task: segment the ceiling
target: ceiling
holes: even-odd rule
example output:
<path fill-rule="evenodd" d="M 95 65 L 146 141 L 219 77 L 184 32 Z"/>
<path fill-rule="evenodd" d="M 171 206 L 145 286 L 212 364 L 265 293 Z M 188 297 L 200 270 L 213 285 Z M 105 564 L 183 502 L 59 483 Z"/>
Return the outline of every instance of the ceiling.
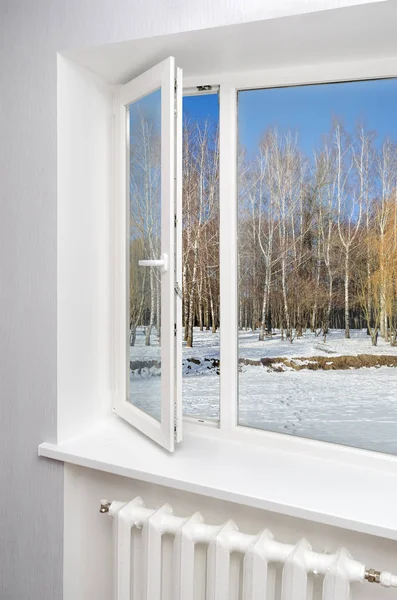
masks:
<path fill-rule="evenodd" d="M 178 65 L 183 68 L 185 76 L 198 76 L 232 72 L 251 71 L 299 65 L 315 65 L 321 63 L 387 58 L 397 56 L 397 0 L 388 0 L 341 8 L 228 26 L 135 40 L 111 45 L 86 48 L 63 53 L 67 56 L 112 84 L 124 83 L 170 55 L 174 56 Z"/>

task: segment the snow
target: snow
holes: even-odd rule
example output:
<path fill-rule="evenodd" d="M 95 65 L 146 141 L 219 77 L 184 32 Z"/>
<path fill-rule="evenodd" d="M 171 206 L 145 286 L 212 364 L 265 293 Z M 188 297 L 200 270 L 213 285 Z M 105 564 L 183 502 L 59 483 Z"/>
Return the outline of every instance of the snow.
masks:
<path fill-rule="evenodd" d="M 251 367 L 240 376 L 240 401 L 239 420 L 240 424 L 268 430 L 374 450 L 397 454 L 397 368 L 387 367 L 338 371 L 305 371 L 277 373 L 268 373 L 259 367 Z"/>
<path fill-rule="evenodd" d="M 242 365 L 239 375 L 239 424 L 247 426 L 389 453 L 397 455 L 397 367 L 376 367 L 345 370 L 292 370 L 280 362 L 281 372 L 270 371 L 262 366 Z M 262 342 L 258 342 L 258 332 L 239 332 L 239 354 L 241 358 L 258 360 L 267 357 L 285 357 L 302 359 L 293 362 L 306 366 L 314 356 L 329 356 L 331 364 L 333 356 L 354 356 L 360 354 L 387 355 L 397 356 L 397 350 L 379 338 L 378 347 L 373 347 L 365 330 L 351 330 L 351 340 L 344 339 L 344 331 L 332 330 L 325 341 L 309 332 L 292 343 L 281 339 L 278 333 Z M 219 358 L 219 333 L 194 330 L 194 348 L 183 348 L 183 402 L 185 415 L 206 419 L 219 419 L 219 377 L 212 361 Z M 131 375 L 131 393 L 134 403 L 156 417 L 160 417 L 160 373 L 158 368 L 153 367 Z M 144 346 L 144 332 L 138 331 L 136 347 L 131 348 L 131 360 L 159 360 L 160 349 L 154 335 L 151 347 Z"/>
<path fill-rule="evenodd" d="M 294 339 L 292 344 L 286 340 L 282 341 L 279 332 L 263 342 L 258 342 L 258 332 L 244 331 L 239 333 L 240 358 L 246 358 L 257 359 L 265 357 L 296 357 L 331 356 L 356 356 L 360 354 L 387 355 L 397 356 L 397 347 L 391 347 L 389 343 L 384 342 L 382 338 L 378 337 L 378 346 L 372 347 L 370 336 L 366 335 L 366 330 L 351 330 L 351 339 L 347 340 L 344 336 L 344 330 L 331 330 L 324 343 L 323 337 L 310 332 L 305 333 L 303 337 Z"/>

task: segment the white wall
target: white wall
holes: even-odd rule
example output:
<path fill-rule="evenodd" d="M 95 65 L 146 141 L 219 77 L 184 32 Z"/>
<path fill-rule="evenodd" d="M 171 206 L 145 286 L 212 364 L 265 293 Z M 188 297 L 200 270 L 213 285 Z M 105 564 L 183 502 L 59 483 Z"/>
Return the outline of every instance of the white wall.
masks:
<path fill-rule="evenodd" d="M 43 440 L 52 441 L 56 438 L 57 332 L 56 299 L 57 154 L 56 123 L 57 51 L 82 46 L 117 42 L 134 38 L 272 17 L 283 14 L 358 3 L 354 0 L 290 0 L 282 3 L 278 0 L 146 0 L 142 2 L 118 0 L 0 0 L 0 491 L 0 600 L 57 600 L 62 598 L 62 552 L 63 498 L 62 469 L 60 465 L 37 458 L 37 445 Z M 92 512 L 82 507 L 83 513 L 74 505 L 73 512 L 77 520 Z M 67 504 L 67 519 L 72 515 Z M 100 560 L 97 564 L 97 573 L 101 571 Z"/>
<path fill-rule="evenodd" d="M 93 75 L 62 56 L 58 56 L 57 90 L 58 94 L 57 129 L 57 153 L 58 159 L 57 190 L 57 353 L 58 357 L 57 378 L 57 442 L 61 443 L 79 434 L 110 414 L 112 405 L 110 367 L 111 361 L 111 309 L 110 302 L 112 249 L 111 244 L 112 213 L 111 209 L 112 179 L 112 92 L 110 87 Z"/>
<path fill-rule="evenodd" d="M 303 537 L 308 539 L 316 551 L 333 552 L 342 546 L 348 547 L 354 558 L 373 568 L 379 568 L 392 571 L 396 569 L 397 543 L 383 539 L 317 524 L 235 504 L 153 485 L 70 465 L 65 465 L 65 505 L 70 508 L 65 513 L 65 600 L 109 600 L 112 596 L 112 518 L 99 514 L 99 499 L 104 498 L 111 500 L 129 500 L 140 495 L 148 507 L 157 508 L 169 502 L 177 516 L 188 516 L 197 511 L 201 512 L 206 522 L 212 524 L 220 524 L 232 517 L 241 531 L 254 534 L 268 527 L 278 541 L 294 544 Z M 394 591 L 364 583 L 357 585 L 355 600 L 392 600 Z"/>

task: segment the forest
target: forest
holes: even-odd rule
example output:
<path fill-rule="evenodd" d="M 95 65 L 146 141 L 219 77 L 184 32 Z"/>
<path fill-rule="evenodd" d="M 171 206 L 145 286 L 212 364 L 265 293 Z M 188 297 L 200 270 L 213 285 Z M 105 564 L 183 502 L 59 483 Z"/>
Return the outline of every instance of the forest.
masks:
<path fill-rule="evenodd" d="M 309 157 L 302 153 L 298 132 L 270 127 L 261 133 L 259 145 L 254 152 L 240 145 L 238 163 L 238 276 L 239 329 L 256 331 L 260 342 L 277 329 L 284 340 L 291 343 L 309 330 L 326 338 L 330 329 L 344 329 L 346 338 L 350 338 L 350 330 L 366 328 L 370 343 L 376 347 L 379 335 L 392 345 L 397 345 L 397 146 L 392 139 L 383 139 L 359 122 L 352 131 L 345 128 L 341 119 L 334 117 L 328 132 L 324 132 L 321 145 Z M 220 325 L 219 300 L 219 137 L 217 128 L 209 120 L 197 121 L 186 118 L 183 127 L 183 274 L 182 278 L 184 335 L 187 347 L 194 346 L 194 329 L 217 331 Z M 143 269 L 136 266 L 139 258 L 157 258 L 160 252 L 160 136 L 156 123 L 141 117 L 131 131 L 130 177 L 130 343 L 134 346 L 137 328 L 144 327 L 146 345 L 150 345 L 152 334 L 161 339 L 159 272 L 155 269 Z"/>

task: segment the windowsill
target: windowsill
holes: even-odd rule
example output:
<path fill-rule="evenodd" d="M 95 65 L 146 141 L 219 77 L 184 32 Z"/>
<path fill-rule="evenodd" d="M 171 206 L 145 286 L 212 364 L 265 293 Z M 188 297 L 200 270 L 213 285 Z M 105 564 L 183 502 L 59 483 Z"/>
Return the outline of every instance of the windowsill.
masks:
<path fill-rule="evenodd" d="M 185 436 L 182 447 L 173 454 L 169 454 L 118 418 L 112 417 L 85 434 L 60 445 L 44 443 L 39 446 L 39 455 L 57 460 L 114 474 L 266 510 L 390 539 L 397 540 L 397 473 L 378 471 L 306 455 L 265 448 L 257 445 L 221 439 L 203 434 L 189 433 Z"/>

